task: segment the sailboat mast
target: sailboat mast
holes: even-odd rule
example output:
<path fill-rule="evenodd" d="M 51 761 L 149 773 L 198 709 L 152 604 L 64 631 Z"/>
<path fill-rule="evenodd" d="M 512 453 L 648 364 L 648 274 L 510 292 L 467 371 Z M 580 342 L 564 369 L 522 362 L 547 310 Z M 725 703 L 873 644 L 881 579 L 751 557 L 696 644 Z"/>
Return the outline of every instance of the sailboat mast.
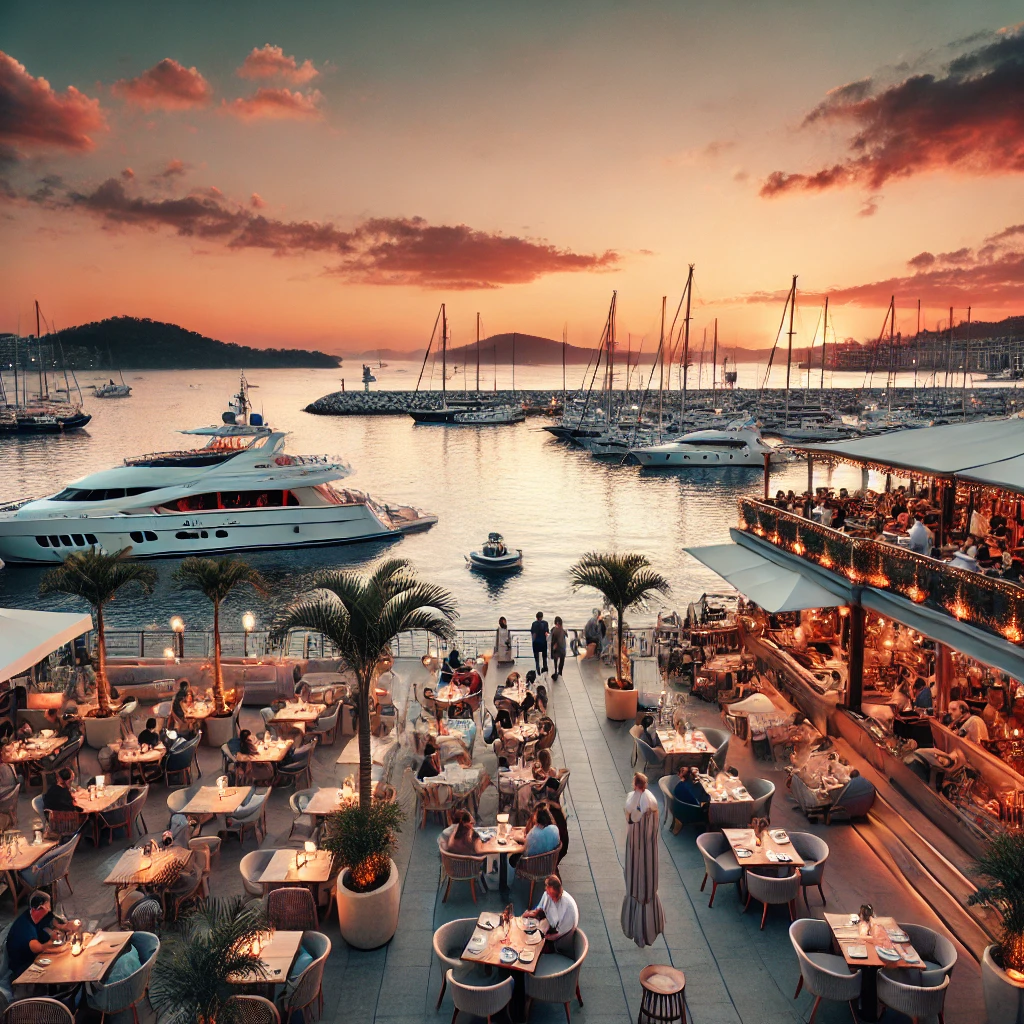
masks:
<path fill-rule="evenodd" d="M 890 335 L 889 339 L 890 359 L 890 368 L 887 377 L 888 403 L 888 408 L 891 413 L 892 407 L 892 396 L 895 385 L 895 377 L 896 355 L 894 341 L 895 299 L 893 294 L 890 301 L 889 315 Z"/>
<path fill-rule="evenodd" d="M 40 309 L 38 300 L 35 300 L 35 310 L 37 327 L 36 336 L 39 359 L 38 376 L 39 374 L 39 397 L 41 401 L 44 396 L 43 348 L 41 338 L 42 338 L 40 324 Z"/>
<path fill-rule="evenodd" d="M 716 317 L 714 321 L 713 351 L 712 356 L 712 367 L 711 371 L 712 391 L 712 406 L 714 406 L 714 402 L 716 391 L 717 361 L 717 351 L 718 343 L 717 324 L 718 318 Z"/>
<path fill-rule="evenodd" d="M 950 375 L 954 341 L 954 335 L 953 316 L 954 310 L 951 306 L 949 309 L 949 330 L 948 347 L 944 380 L 944 387 L 950 387 Z"/>
<path fill-rule="evenodd" d="M 707 332 L 706 327 L 703 330 L 702 344 L 700 352 L 698 376 L 698 394 L 700 394 L 702 387 L 702 382 L 703 362 L 706 345 L 706 338 Z"/>
<path fill-rule="evenodd" d="M 664 366 L 664 329 L 665 325 L 667 296 L 663 296 L 661 312 L 661 322 L 658 353 L 659 365 L 658 419 L 658 438 L 660 443 L 662 437 L 663 419 Z"/>
<path fill-rule="evenodd" d="M 966 420 L 966 395 L 969 366 L 971 334 L 971 306 L 968 306 L 967 325 L 967 332 L 965 350 L 963 382 L 962 393 L 962 415 L 964 420 Z"/>
<path fill-rule="evenodd" d="M 921 300 L 917 299 L 917 315 L 915 337 L 914 376 L 915 404 L 916 402 L 916 391 L 918 384 L 918 374 L 920 359 L 920 324 Z"/>
<path fill-rule="evenodd" d="M 686 409 L 688 363 L 689 359 L 689 336 L 692 290 L 692 282 L 694 270 L 694 266 L 692 263 L 689 267 L 686 285 L 686 308 L 684 320 L 684 337 L 682 363 L 681 413 L 685 415 Z"/>
<path fill-rule="evenodd" d="M 477 311 L 476 320 L 476 391 L 479 392 L 480 388 L 480 313 Z"/>
<path fill-rule="evenodd" d="M 446 406 L 446 381 L 447 377 L 446 368 L 447 344 L 447 332 L 446 305 L 442 303 L 441 311 L 442 315 L 442 408 Z"/>
<path fill-rule="evenodd" d="M 820 384 L 820 390 L 823 391 L 827 340 L 828 318 L 828 310 L 829 298 L 827 294 L 825 298 L 823 321 L 823 341 L 821 359 Z"/>
<path fill-rule="evenodd" d="M 513 396 L 515 393 L 515 366 L 516 344 L 516 332 L 513 332 L 511 350 L 511 362 L 512 388 Z"/>
<path fill-rule="evenodd" d="M 790 387 L 792 355 L 792 345 L 794 333 L 794 323 L 797 280 L 797 275 L 793 275 L 790 296 L 789 327 L 787 335 L 788 339 L 787 353 L 785 407 L 785 420 L 787 427 L 789 422 L 789 409 Z"/>
<path fill-rule="evenodd" d="M 563 417 L 564 417 L 566 398 L 566 357 L 567 335 L 567 324 L 563 324 L 562 354 L 562 387 L 563 409 Z"/>
<path fill-rule="evenodd" d="M 17 330 L 14 341 L 14 372 L 15 394 L 15 406 L 19 405 L 19 371 L 18 367 L 19 359 L 19 344 L 18 344 L 20 332 L 20 315 L 19 317 Z"/>

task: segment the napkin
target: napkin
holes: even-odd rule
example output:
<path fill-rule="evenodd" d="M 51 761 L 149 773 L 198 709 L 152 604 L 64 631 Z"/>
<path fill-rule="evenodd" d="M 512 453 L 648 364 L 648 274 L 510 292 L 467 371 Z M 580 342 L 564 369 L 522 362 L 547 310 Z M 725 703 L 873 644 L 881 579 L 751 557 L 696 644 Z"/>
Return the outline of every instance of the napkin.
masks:
<path fill-rule="evenodd" d="M 89 949 L 91 948 L 103 940 L 102 934 L 97 933 L 89 942 L 85 948 Z"/>

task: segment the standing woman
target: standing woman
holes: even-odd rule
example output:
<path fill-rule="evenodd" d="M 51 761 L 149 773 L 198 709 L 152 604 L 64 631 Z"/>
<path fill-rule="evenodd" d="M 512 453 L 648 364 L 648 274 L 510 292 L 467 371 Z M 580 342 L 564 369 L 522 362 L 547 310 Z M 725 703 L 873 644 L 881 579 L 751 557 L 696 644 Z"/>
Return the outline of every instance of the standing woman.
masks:
<path fill-rule="evenodd" d="M 633 778 L 633 789 L 626 801 L 624 810 L 627 823 L 625 874 L 626 893 L 623 900 L 620 921 L 623 932 L 641 948 L 652 944 L 665 927 L 665 915 L 658 893 L 659 851 L 659 816 L 656 798 L 647 788 L 647 776 L 637 772 Z"/>
<path fill-rule="evenodd" d="M 555 616 L 554 625 L 550 632 L 550 650 L 553 666 L 552 681 L 561 678 L 567 653 L 567 636 L 560 616 Z"/>
<path fill-rule="evenodd" d="M 510 663 L 514 660 L 512 654 L 512 642 L 511 635 L 505 616 L 500 616 L 497 631 L 496 629 L 494 656 L 499 664 Z"/>

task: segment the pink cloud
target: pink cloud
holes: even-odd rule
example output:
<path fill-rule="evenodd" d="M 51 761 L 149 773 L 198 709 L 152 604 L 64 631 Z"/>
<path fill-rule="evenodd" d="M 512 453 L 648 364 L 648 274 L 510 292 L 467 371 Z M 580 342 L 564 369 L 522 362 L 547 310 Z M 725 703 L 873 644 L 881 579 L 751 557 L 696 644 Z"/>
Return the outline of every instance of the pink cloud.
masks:
<path fill-rule="evenodd" d="M 259 194 L 254 192 L 250 198 L 250 206 L 254 209 L 258 210 L 264 208 L 268 205 L 264 199 Z"/>
<path fill-rule="evenodd" d="M 61 93 L 54 90 L 46 79 L 33 77 L 21 63 L 0 50 L 0 150 L 6 150 L 16 156 L 20 149 L 59 148 L 81 152 L 93 149 L 95 145 L 92 134 L 107 130 L 106 118 L 98 99 L 90 98 L 71 85 Z"/>
<path fill-rule="evenodd" d="M 205 106 L 210 102 L 213 92 L 211 85 L 195 67 L 187 68 L 171 58 L 166 58 L 134 79 L 120 79 L 110 88 L 113 94 L 148 111 L 155 110 L 182 110 Z"/>
<path fill-rule="evenodd" d="M 225 101 L 222 106 L 225 111 L 243 120 L 278 119 L 307 119 L 320 117 L 319 104 L 323 96 L 317 89 L 307 93 L 280 88 L 260 87 L 252 96 L 239 98 L 229 103 Z"/>
<path fill-rule="evenodd" d="M 280 78 L 295 84 L 305 84 L 318 76 L 319 72 L 308 58 L 299 66 L 295 57 L 285 55 L 282 48 L 268 43 L 261 48 L 254 47 L 236 73 L 240 77 L 248 79 L 257 79 Z"/>

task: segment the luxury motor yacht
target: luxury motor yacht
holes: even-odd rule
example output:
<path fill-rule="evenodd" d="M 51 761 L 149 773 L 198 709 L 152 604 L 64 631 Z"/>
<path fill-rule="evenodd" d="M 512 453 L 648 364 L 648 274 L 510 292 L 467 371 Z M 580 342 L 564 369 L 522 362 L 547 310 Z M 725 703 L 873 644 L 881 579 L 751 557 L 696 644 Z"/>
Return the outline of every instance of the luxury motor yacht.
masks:
<path fill-rule="evenodd" d="M 286 433 L 274 430 L 250 408 L 244 376 L 240 391 L 218 425 L 185 430 L 183 434 L 208 438 L 205 446 L 126 459 L 123 465 L 83 477 L 49 497 L 0 505 L 0 556 L 9 563 L 52 563 L 61 561 L 70 551 L 96 546 L 112 552 L 130 546 L 137 557 L 177 557 L 261 549 L 318 546 L 393 537 L 432 526 L 438 518 L 413 507 L 383 503 L 360 491 L 339 486 L 352 470 L 343 463 L 324 456 L 295 456 L 284 452 Z"/>
<path fill-rule="evenodd" d="M 632 448 L 629 454 L 646 468 L 712 468 L 722 466 L 740 466 L 763 467 L 766 455 L 773 464 L 786 461 L 786 455 L 766 444 L 755 426 L 748 422 L 737 421 L 726 429 L 709 429 L 692 431 L 675 440 L 647 447 Z"/>

